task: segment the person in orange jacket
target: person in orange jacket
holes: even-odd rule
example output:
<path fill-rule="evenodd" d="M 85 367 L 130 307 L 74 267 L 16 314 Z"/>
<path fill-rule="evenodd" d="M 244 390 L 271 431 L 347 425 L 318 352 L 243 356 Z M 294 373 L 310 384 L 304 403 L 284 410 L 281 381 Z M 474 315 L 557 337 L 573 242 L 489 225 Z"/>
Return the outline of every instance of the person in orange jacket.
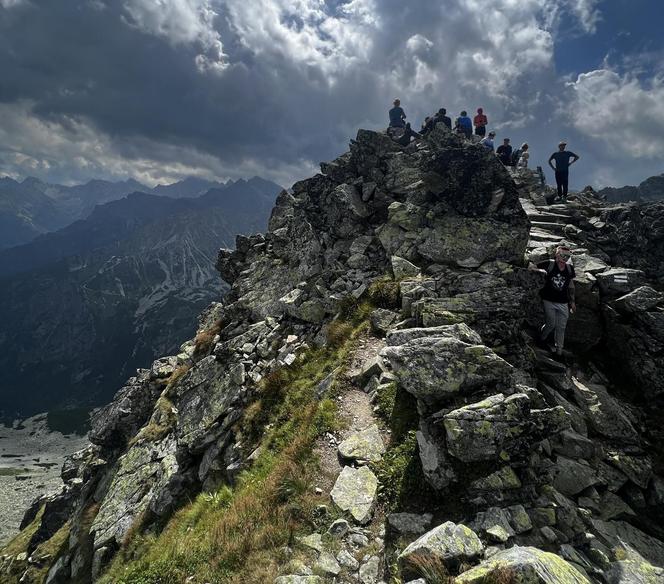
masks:
<path fill-rule="evenodd" d="M 483 112 L 483 108 L 478 108 L 477 114 L 474 118 L 475 134 L 484 137 L 486 134 L 486 128 L 488 121 L 487 116 Z"/>

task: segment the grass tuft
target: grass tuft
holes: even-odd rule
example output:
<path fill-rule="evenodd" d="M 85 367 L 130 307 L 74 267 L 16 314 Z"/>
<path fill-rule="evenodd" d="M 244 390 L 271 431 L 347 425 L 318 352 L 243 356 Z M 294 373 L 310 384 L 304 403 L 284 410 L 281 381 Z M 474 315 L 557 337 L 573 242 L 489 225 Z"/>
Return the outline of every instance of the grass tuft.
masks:
<path fill-rule="evenodd" d="M 454 581 L 454 577 L 450 575 L 443 561 L 439 558 L 434 556 L 415 554 L 408 559 L 408 568 L 426 580 L 427 584 L 452 584 Z"/>

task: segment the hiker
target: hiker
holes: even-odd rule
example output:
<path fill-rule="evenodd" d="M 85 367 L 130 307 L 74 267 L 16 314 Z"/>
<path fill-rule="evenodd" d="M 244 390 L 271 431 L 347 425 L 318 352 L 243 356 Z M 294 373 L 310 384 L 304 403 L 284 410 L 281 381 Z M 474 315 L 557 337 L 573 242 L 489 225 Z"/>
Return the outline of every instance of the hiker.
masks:
<path fill-rule="evenodd" d="M 389 118 L 390 120 L 389 127 L 394 128 L 401 128 L 405 127 L 405 123 L 406 115 L 404 111 L 400 106 L 400 101 L 398 98 L 393 101 L 393 108 L 389 110 Z"/>
<path fill-rule="evenodd" d="M 513 163 L 517 168 L 522 169 L 528 169 L 529 153 L 529 146 L 527 143 L 523 143 L 519 149 L 514 153 L 513 158 Z"/>
<path fill-rule="evenodd" d="M 562 201 L 566 202 L 568 193 L 569 171 L 569 167 L 577 161 L 580 157 L 574 153 L 566 150 L 566 141 L 561 141 L 558 146 L 558 152 L 553 153 L 548 160 L 549 166 L 554 170 L 557 188 L 558 198 Z M 551 162 L 555 160 L 555 167 Z"/>
<path fill-rule="evenodd" d="M 512 166 L 512 156 L 513 150 L 509 138 L 504 138 L 502 145 L 497 148 L 496 153 L 500 161 L 506 166 Z"/>
<path fill-rule="evenodd" d="M 539 291 L 543 302 L 545 317 L 545 323 L 540 330 L 537 342 L 538 346 L 548 348 L 546 344 L 547 337 L 554 331 L 555 353 L 558 358 L 562 357 L 565 331 L 569 314 L 576 312 L 574 283 L 575 271 L 571 261 L 571 250 L 563 245 L 556 248 L 555 259 L 546 260 L 537 264 L 537 268 L 546 270 L 545 286 Z"/>
<path fill-rule="evenodd" d="M 460 116 L 456 119 L 455 128 L 458 134 L 463 134 L 466 138 L 470 139 L 472 135 L 472 123 L 465 110 L 460 112 Z"/>
<path fill-rule="evenodd" d="M 434 129 L 436 121 L 435 122 L 435 117 L 431 116 L 427 116 L 424 122 L 421 127 L 420 134 L 425 135 Z"/>
<path fill-rule="evenodd" d="M 483 108 L 477 108 L 477 114 L 474 118 L 475 134 L 476 135 L 484 137 L 486 134 L 486 127 L 488 123 L 487 117 L 483 112 Z"/>
<path fill-rule="evenodd" d="M 444 124 L 447 128 L 452 129 L 451 119 L 446 115 L 446 108 L 440 108 L 437 113 L 434 117 L 434 125 L 440 123 Z"/>
<path fill-rule="evenodd" d="M 411 129 L 410 123 L 406 123 L 403 135 L 398 138 L 394 140 L 402 146 L 407 146 L 410 142 L 412 138 L 420 138 L 421 134 Z"/>
<path fill-rule="evenodd" d="M 487 148 L 489 150 L 493 152 L 494 150 L 494 143 L 495 133 L 496 132 L 493 131 L 489 132 L 488 136 L 483 138 L 484 139 L 480 140 L 480 144 Z"/>

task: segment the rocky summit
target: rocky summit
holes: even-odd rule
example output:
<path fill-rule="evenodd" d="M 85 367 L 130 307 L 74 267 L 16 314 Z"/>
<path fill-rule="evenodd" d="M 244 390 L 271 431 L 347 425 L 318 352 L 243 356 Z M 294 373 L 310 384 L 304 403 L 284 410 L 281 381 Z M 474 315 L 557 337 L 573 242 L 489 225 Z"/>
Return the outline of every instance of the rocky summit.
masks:
<path fill-rule="evenodd" d="M 550 191 L 532 171 L 507 169 L 483 147 L 440 128 L 403 148 L 384 133 L 360 130 L 345 154 L 321 167 L 321 173 L 279 194 L 266 234 L 237 238 L 235 250 L 220 250 L 216 266 L 231 291 L 202 314 L 197 336 L 176 355 L 162 357 L 127 381 L 110 404 L 94 415 L 89 446 L 68 459 L 62 470 L 63 492 L 36 500 L 24 516 L 22 532 L 3 551 L 0 573 L 6 582 L 169 582 L 386 583 L 655 584 L 664 582 L 664 494 L 661 403 L 664 396 L 664 204 L 609 205 L 590 191 L 571 195 L 567 205 L 546 205 Z M 570 321 L 565 363 L 535 345 L 534 337 L 543 317 L 538 293 L 544 275 L 528 265 L 546 258 L 563 242 L 574 250 L 578 312 Z"/>

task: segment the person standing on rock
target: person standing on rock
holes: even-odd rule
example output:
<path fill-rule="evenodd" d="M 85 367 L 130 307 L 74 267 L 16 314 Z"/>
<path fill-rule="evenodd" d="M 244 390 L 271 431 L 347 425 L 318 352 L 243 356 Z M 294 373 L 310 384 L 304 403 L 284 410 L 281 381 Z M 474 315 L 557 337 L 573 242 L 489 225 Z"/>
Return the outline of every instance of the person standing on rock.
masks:
<path fill-rule="evenodd" d="M 566 327 L 570 313 L 574 313 L 576 309 L 574 283 L 575 271 L 571 261 L 571 249 L 560 245 L 556 250 L 554 259 L 546 260 L 537 264 L 537 268 L 545 270 L 546 274 L 544 287 L 539 291 L 543 302 L 545 317 L 545 323 L 540 330 L 538 345 L 547 349 L 546 341 L 550 334 L 554 332 L 555 352 L 558 357 L 562 357 Z"/>
<path fill-rule="evenodd" d="M 563 201 L 567 200 L 569 176 L 569 167 L 578 160 L 580 157 L 574 153 L 566 150 L 566 142 L 561 141 L 558 146 L 559 150 L 551 155 L 548 161 L 550 167 L 554 170 L 557 188 L 558 198 Z M 552 161 L 555 161 L 555 167 L 552 162 Z"/>
<path fill-rule="evenodd" d="M 494 150 L 494 144 L 495 132 L 491 131 L 492 132 L 489 132 L 488 136 L 484 138 L 479 143 L 489 150 L 493 152 Z"/>
<path fill-rule="evenodd" d="M 475 134 L 476 135 L 484 137 L 486 134 L 486 127 L 488 123 L 487 116 L 483 112 L 483 108 L 477 108 L 477 114 L 474 118 Z"/>
<path fill-rule="evenodd" d="M 471 119 L 467 116 L 467 112 L 464 110 L 460 112 L 460 116 L 456 119 L 456 123 L 455 128 L 459 134 L 463 134 L 466 138 L 470 139 L 472 135 L 472 123 Z"/>
<path fill-rule="evenodd" d="M 393 108 L 389 110 L 389 127 L 394 128 L 405 128 L 405 123 L 406 115 L 404 111 L 400 106 L 400 101 L 398 98 L 393 101 Z"/>
<path fill-rule="evenodd" d="M 509 138 L 505 138 L 502 145 L 497 148 L 496 153 L 500 161 L 506 166 L 511 166 L 512 162 L 512 156 L 513 150 Z"/>

